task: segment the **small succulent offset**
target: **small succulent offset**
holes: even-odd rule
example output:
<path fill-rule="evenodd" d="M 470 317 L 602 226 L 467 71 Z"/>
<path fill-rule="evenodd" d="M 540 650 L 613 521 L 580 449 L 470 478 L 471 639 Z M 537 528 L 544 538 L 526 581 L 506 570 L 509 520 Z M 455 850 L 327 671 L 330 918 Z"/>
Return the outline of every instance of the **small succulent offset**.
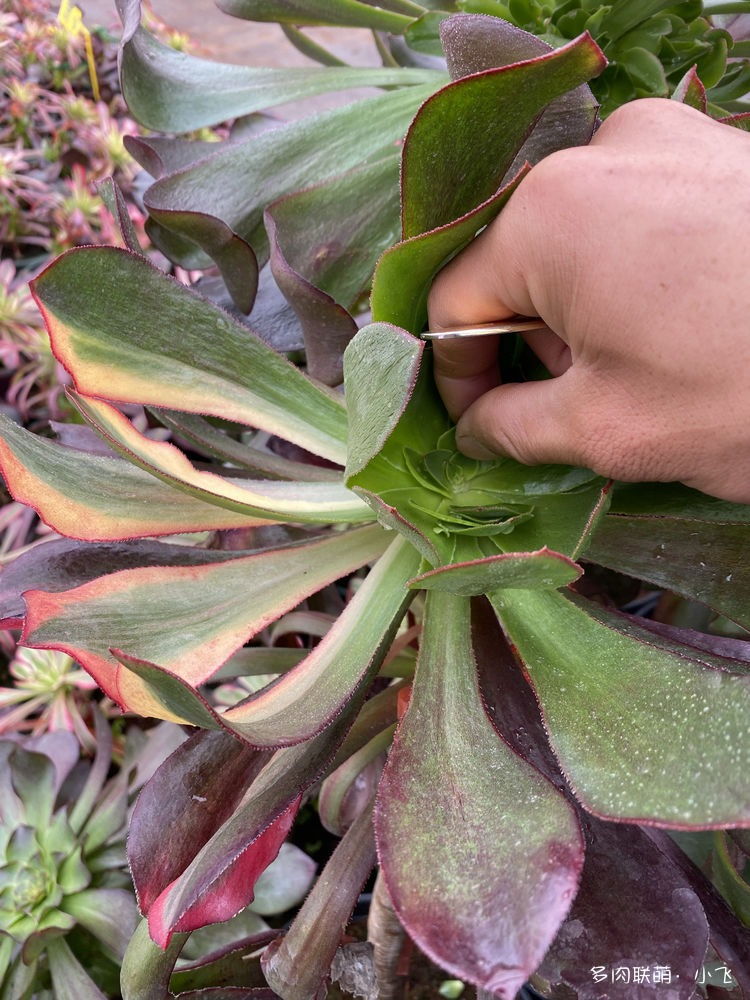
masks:
<path fill-rule="evenodd" d="M 343 926 L 376 862 L 396 916 L 413 939 L 449 973 L 499 997 L 512 998 L 527 978 L 562 996 L 595 997 L 590 968 L 629 960 L 648 970 L 670 966 L 675 1000 L 690 1000 L 703 958 L 717 954 L 734 972 L 736 997 L 750 997 L 749 935 L 666 831 L 750 827 L 750 657 L 747 642 L 639 619 L 615 608 L 600 580 L 612 569 L 705 605 L 748 629 L 750 510 L 671 485 L 612 484 L 583 469 L 472 461 L 457 453 L 449 420 L 434 390 L 423 332 L 427 291 L 437 270 L 493 219 L 532 164 L 558 147 L 589 141 L 599 114 L 587 81 L 606 71 L 603 52 L 586 32 L 556 48 L 467 1 L 442 12 L 405 0 L 375 6 L 355 0 L 222 0 L 224 10 L 283 23 L 290 39 L 328 65 L 298 72 L 219 67 L 172 52 L 142 28 L 136 0 L 119 0 L 124 25 L 123 89 L 133 113 L 150 128 L 181 132 L 331 89 L 377 85 L 383 93 L 353 104 L 256 131 L 254 119 L 240 121 L 231 142 L 218 145 L 149 135 L 129 144 L 157 178 L 146 195 L 150 239 L 183 268 L 215 265 L 228 289 L 221 308 L 152 267 L 125 226 L 126 248 L 80 248 L 61 256 L 34 284 L 56 356 L 73 378 L 72 402 L 113 452 L 67 448 L 2 421 L 0 460 L 10 489 L 67 539 L 35 546 L 7 567 L 0 615 L 33 647 L 64 650 L 85 667 L 109 696 L 132 711 L 193 726 L 197 731 L 162 765 L 140 795 L 131 823 L 128 857 L 153 944 L 141 925 L 128 951 L 122 989 L 127 998 L 165 998 L 183 935 L 239 912 L 286 837 L 305 798 L 319 790 L 320 817 L 342 840 L 288 931 L 263 951 L 264 981 L 285 1000 L 323 997 Z M 351 598 L 312 649 L 278 649 L 260 641 L 271 623 L 352 577 Z M 367 70 L 337 65 L 298 25 L 352 23 L 376 29 L 384 66 Z M 214 685 L 245 672 L 276 675 L 269 685 L 228 707 L 214 699 Z M 670 94 L 726 119 L 690 63 Z M 600 13 L 603 33 L 628 9 L 636 26 L 674 9 L 631 0 Z M 534 377 L 527 356 L 511 343 L 503 370 Z M 144 433 L 126 415 L 135 405 L 171 437 Z M 445 62 L 424 67 L 417 45 L 432 46 L 438 30 Z M 211 547 L 160 540 L 193 532 L 215 532 Z M 292 364 L 265 341 L 305 352 L 306 370 Z M 370 288 L 373 322 L 357 332 L 358 311 Z M 241 986 L 263 989 L 258 967 L 246 962 Z M 633 997 L 632 984 L 609 983 L 611 998 Z M 249 540 L 245 550 L 226 543 L 232 531 Z"/>
<path fill-rule="evenodd" d="M 124 775 L 105 781 L 110 764 L 111 742 L 108 726 L 100 721 L 96 729 L 99 742 L 93 764 L 81 761 L 76 737 L 64 731 L 38 737 L 0 740 L 0 780 L 2 784 L 0 811 L 0 971 L 1 995 L 6 1000 L 45 995 L 44 990 L 63 1000 L 99 1000 L 117 989 L 119 965 L 137 923 L 137 909 L 124 855 L 129 785 Z"/>

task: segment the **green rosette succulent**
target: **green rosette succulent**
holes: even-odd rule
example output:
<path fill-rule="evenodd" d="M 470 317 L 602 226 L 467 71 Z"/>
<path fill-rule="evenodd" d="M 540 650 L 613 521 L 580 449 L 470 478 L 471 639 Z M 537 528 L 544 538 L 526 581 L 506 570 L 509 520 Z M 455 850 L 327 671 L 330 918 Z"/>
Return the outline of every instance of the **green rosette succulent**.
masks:
<path fill-rule="evenodd" d="M 98 724 L 97 755 L 90 764 L 80 759 L 77 741 L 71 732 L 59 732 L 34 739 L 0 741 L 0 996 L 5 1000 L 45 995 L 49 989 L 57 1000 L 101 998 L 117 990 L 117 969 L 136 922 L 136 904 L 125 861 L 125 834 L 129 787 L 124 772 L 105 783 L 111 759 L 111 737 L 107 724 Z"/>

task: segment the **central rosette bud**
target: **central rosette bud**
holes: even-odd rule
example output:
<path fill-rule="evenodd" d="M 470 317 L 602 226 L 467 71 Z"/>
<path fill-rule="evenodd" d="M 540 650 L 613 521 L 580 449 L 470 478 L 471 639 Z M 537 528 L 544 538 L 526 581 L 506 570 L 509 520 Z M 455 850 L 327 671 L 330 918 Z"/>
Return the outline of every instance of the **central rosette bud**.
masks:
<path fill-rule="evenodd" d="M 422 456 L 407 448 L 403 454 L 406 466 L 423 491 L 411 501 L 411 506 L 434 519 L 434 530 L 436 534 L 485 537 L 512 532 L 516 526 L 533 517 L 534 505 L 512 490 L 502 490 L 502 472 L 497 463 L 485 463 L 470 459 L 455 450 L 439 449 Z"/>

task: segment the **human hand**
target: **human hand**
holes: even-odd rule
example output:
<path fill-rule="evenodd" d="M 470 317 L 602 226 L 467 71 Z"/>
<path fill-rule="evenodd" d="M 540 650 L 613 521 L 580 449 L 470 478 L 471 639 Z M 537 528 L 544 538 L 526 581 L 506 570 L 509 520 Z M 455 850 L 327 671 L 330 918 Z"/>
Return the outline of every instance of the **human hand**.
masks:
<path fill-rule="evenodd" d="M 497 366 L 497 337 L 435 341 L 435 380 L 450 415 L 457 420 L 457 444 L 475 459 L 507 454 L 526 464 L 567 463 L 587 467 L 604 476 L 629 481 L 678 481 L 729 501 L 750 501 L 750 136 L 674 101 L 646 98 L 621 107 L 599 128 L 590 145 L 553 153 L 530 171 L 497 219 L 437 276 L 428 301 L 431 330 L 502 320 L 517 314 L 541 317 L 551 330 L 524 335 L 553 378 L 503 386 Z"/>

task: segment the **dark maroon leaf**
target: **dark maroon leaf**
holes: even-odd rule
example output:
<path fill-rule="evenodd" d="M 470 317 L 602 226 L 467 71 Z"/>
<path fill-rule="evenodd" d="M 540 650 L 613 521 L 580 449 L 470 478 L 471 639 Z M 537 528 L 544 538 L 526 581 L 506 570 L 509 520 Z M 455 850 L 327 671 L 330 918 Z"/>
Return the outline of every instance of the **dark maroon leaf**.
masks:
<path fill-rule="evenodd" d="M 638 827 L 603 822 L 580 814 L 586 840 L 586 857 L 579 890 L 568 916 L 538 972 L 543 979 L 575 989 L 578 1000 L 649 1000 L 667 996 L 674 1000 L 689 1000 L 694 996 L 696 974 L 702 963 L 708 943 L 707 921 L 699 899 L 682 874 Z"/>
<path fill-rule="evenodd" d="M 142 790 L 132 817 L 128 845 L 129 860 L 141 908 L 146 914 L 167 885 L 173 882 L 193 860 L 198 851 L 233 813 L 245 792 L 272 754 L 252 749 L 226 733 L 204 731 L 193 736 L 168 758 Z"/>
<path fill-rule="evenodd" d="M 568 790 L 546 736 L 539 708 L 532 689 L 524 677 L 521 664 L 501 629 L 494 611 L 485 597 L 472 600 L 472 638 L 477 666 L 479 686 L 483 703 L 490 720 L 500 736 L 518 755 L 536 768 L 563 792 Z"/>
<path fill-rule="evenodd" d="M 750 506 L 727 503 L 678 486 L 618 486 L 614 493 L 611 510 L 598 526 L 586 555 L 587 559 L 704 603 L 746 627 L 750 627 Z"/>
<path fill-rule="evenodd" d="M 470 642 L 469 599 L 432 591 L 427 596 L 422 644 L 410 706 L 400 725 L 381 782 L 376 811 L 376 834 L 383 875 L 400 921 L 422 950 L 446 970 L 502 997 L 511 999 L 542 959 L 568 909 L 576 888 L 583 857 L 581 838 L 574 812 L 551 783 L 499 739 L 482 707 Z"/>
<path fill-rule="evenodd" d="M 642 830 L 685 876 L 687 882 L 699 898 L 708 919 L 711 944 L 721 959 L 731 970 L 740 990 L 739 996 L 746 1000 L 750 997 L 750 929 L 743 926 L 711 883 L 665 831 L 649 827 Z"/>

